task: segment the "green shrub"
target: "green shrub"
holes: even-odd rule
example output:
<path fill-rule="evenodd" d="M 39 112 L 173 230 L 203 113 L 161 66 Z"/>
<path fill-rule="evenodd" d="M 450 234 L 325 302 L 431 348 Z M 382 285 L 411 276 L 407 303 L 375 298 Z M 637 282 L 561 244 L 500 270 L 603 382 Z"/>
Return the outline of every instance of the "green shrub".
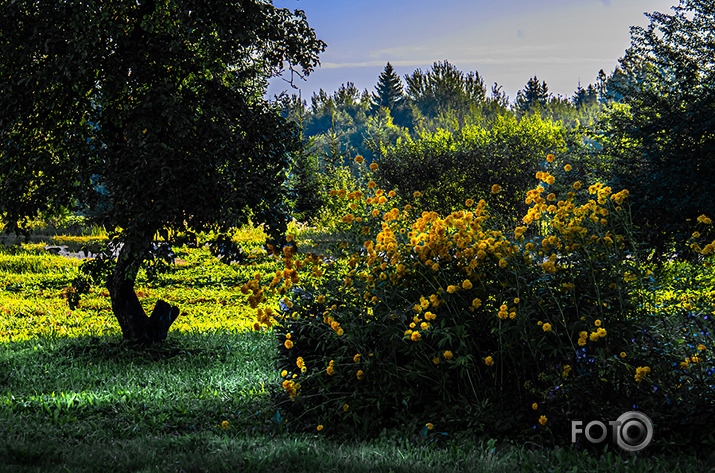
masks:
<path fill-rule="evenodd" d="M 510 439 L 570 443 L 570 420 L 610 420 L 636 407 L 648 412 L 661 429 L 664 422 L 677 438 L 693 441 L 692 413 L 699 412 L 704 423 L 715 420 L 712 391 L 713 309 L 713 292 L 703 293 L 695 305 L 668 314 L 654 304 L 652 274 L 641 263 L 643 250 L 635 239 L 626 204 L 628 191 L 615 192 L 599 184 L 558 183 L 552 173 L 565 168 L 549 156 L 549 170 L 537 173 L 541 185 L 527 193 L 528 210 L 519 227 L 505 227 L 491 216 L 487 202 L 467 200 L 462 209 L 445 216 L 426 211 L 416 216 L 412 205 L 396 206 L 397 194 L 379 189 L 336 193 L 336 203 L 345 211 L 340 223 L 344 241 L 324 257 L 295 254 L 294 247 L 284 247 L 283 266 L 268 282 L 255 279 L 243 289 L 258 294 L 275 292 L 283 297 L 280 310 L 258 308 L 259 324 L 276 325 L 283 386 L 276 397 L 295 427 L 370 435 L 392 425 L 446 429 L 453 425 Z M 677 368 L 689 357 L 689 368 Z"/>
<path fill-rule="evenodd" d="M 533 177 L 543 164 L 543 157 L 550 153 L 563 157 L 573 155 L 579 137 L 562 126 L 541 119 L 537 114 L 519 119 L 509 116 L 499 116 L 490 123 L 488 128 L 475 125 L 467 125 L 456 131 L 438 130 L 434 133 L 422 132 L 416 140 L 409 139 L 389 148 L 376 175 L 376 181 L 385 188 L 397 188 L 404 195 L 411 195 L 416 191 L 422 192 L 423 209 L 438 212 L 445 215 L 461 208 L 466 199 L 488 199 L 493 184 L 498 184 L 504 189 L 500 199 L 490 202 L 491 211 L 514 217 L 522 214 L 526 209 L 523 199 L 533 182 Z"/>

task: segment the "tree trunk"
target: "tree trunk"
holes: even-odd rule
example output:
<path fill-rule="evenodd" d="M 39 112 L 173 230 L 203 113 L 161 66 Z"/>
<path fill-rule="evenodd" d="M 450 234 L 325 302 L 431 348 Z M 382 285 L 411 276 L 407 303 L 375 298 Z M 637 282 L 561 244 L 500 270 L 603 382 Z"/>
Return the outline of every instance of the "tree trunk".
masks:
<path fill-rule="evenodd" d="M 180 313 L 178 307 L 169 304 L 162 300 L 158 300 L 149 318 L 145 312 L 134 290 L 134 284 L 142 259 L 127 241 L 123 246 L 117 258 L 117 263 L 108 283 L 113 312 L 118 321 L 125 340 L 135 340 L 147 345 L 165 340 L 170 326 Z"/>

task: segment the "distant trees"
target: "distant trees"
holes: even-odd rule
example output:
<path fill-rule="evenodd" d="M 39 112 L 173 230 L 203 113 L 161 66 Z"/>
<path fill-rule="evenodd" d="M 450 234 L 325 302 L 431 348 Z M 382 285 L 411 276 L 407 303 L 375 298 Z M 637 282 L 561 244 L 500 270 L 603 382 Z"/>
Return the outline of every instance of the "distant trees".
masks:
<path fill-rule="evenodd" d="M 710 0 L 681 0 L 672 14 L 656 12 L 647 15 L 651 23 L 646 27 L 631 28 L 632 45 L 620 61 L 620 66 L 608 82 L 609 90 L 619 101 L 611 106 L 602 125 L 604 152 L 614 159 L 614 181 L 621 187 L 629 188 L 632 196 L 634 221 L 641 226 L 643 242 L 656 249 L 656 256 L 662 256 L 670 250 L 674 241 L 684 242 L 691 232 L 693 223 L 699 214 L 715 215 L 715 71 L 715 49 L 712 44 L 715 33 L 715 8 Z"/>
<path fill-rule="evenodd" d="M 467 114 L 472 106 L 481 104 L 485 100 L 486 90 L 483 80 L 477 72 L 471 72 L 466 75 L 446 60 L 442 62 L 435 62 L 431 70 L 424 72 L 420 69 L 405 77 L 407 85 L 406 93 L 412 102 L 423 116 L 429 116 L 433 117 L 455 113 L 462 116 Z"/>

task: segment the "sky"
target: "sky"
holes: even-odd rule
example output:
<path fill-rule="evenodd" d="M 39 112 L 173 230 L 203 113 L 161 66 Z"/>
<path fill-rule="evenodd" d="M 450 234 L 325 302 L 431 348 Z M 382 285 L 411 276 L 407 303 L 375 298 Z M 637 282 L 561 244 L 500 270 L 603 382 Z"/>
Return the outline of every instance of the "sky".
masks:
<path fill-rule="evenodd" d="M 679 0 L 274 0 L 275 7 L 303 10 L 317 37 L 327 43 L 327 50 L 320 55 L 321 65 L 303 81 L 297 77 L 294 81 L 298 91 L 282 78 L 273 78 L 268 89 L 269 99 L 283 91 L 299 94 L 310 104 L 310 97 L 321 88 L 331 94 L 343 84 L 353 82 L 358 89 L 373 92 L 386 63 L 390 62 L 402 80 L 419 68 L 426 72 L 435 62 L 447 60 L 464 73 L 478 71 L 489 91 L 496 81 L 513 102 L 517 94 L 534 75 L 546 82 L 551 94 L 572 97 L 579 83 L 584 87 L 594 83 L 600 69 L 610 74 L 630 44 L 630 25 L 647 26 L 650 20 L 643 13 L 658 11 L 670 14 Z"/>

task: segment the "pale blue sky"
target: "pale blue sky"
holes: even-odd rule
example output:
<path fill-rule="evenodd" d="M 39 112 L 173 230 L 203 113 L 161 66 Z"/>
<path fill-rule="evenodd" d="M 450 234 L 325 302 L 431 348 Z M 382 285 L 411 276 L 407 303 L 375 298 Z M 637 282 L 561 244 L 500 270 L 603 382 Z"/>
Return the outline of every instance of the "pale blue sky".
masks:
<path fill-rule="evenodd" d="M 304 81 L 295 81 L 306 101 L 321 88 L 331 93 L 350 80 L 361 90 L 373 91 L 379 76 L 388 60 L 402 78 L 416 69 L 428 70 L 434 62 L 447 60 L 465 72 L 478 71 L 488 87 L 497 81 L 513 101 L 517 93 L 534 74 L 546 82 L 553 95 L 572 96 L 580 80 L 584 87 L 593 82 L 599 70 L 612 71 L 630 43 L 629 25 L 648 25 L 644 12 L 660 11 L 670 13 L 677 0 L 300 0 L 274 0 L 274 6 L 304 10 L 318 37 L 329 45 L 320 57 L 321 66 Z M 274 78 L 269 89 L 269 98 L 285 89 L 292 93 L 286 81 Z"/>

